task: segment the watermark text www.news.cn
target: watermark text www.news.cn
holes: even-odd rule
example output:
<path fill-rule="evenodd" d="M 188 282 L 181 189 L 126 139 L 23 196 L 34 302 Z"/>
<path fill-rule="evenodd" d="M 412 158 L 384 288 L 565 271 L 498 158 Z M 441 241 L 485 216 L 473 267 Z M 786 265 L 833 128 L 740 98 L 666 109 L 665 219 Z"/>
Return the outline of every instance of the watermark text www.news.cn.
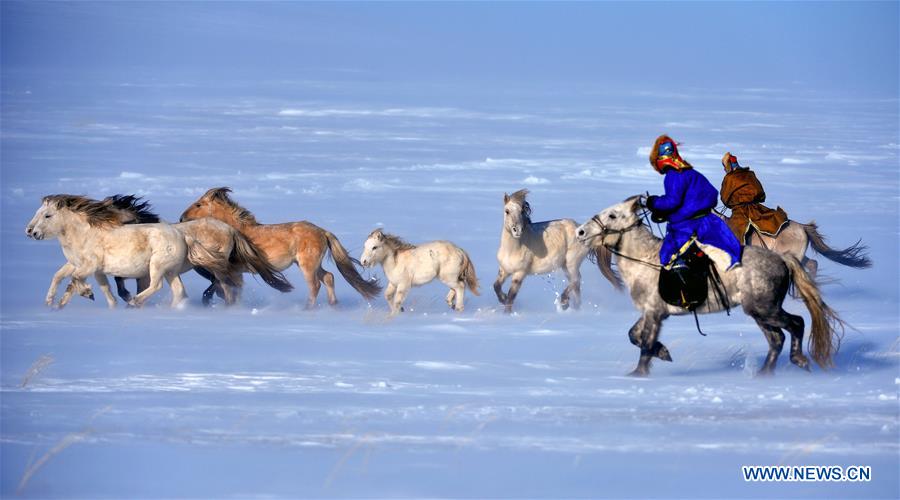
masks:
<path fill-rule="evenodd" d="M 841 482 L 862 482 L 871 481 L 872 473 L 870 466 L 849 466 L 845 468 L 841 466 L 742 466 L 742 472 L 744 480 L 750 482 L 820 482 L 824 481 Z"/>

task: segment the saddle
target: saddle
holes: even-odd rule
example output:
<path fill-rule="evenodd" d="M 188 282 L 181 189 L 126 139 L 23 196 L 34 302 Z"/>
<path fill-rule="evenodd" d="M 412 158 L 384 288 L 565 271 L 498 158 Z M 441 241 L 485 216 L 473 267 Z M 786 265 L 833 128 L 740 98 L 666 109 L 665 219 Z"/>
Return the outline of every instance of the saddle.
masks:
<path fill-rule="evenodd" d="M 730 306 L 724 285 L 712 260 L 698 245 L 695 236 L 684 246 L 682 251 L 669 266 L 665 266 L 660 270 L 658 286 L 658 292 L 665 302 L 693 313 L 698 331 L 701 335 L 706 336 L 700 328 L 696 310 L 707 301 L 710 282 L 713 287 L 717 301 L 725 308 L 727 314 L 730 315 Z"/>
<path fill-rule="evenodd" d="M 660 295 L 666 303 L 683 308 L 688 311 L 693 311 L 706 302 L 708 296 L 710 275 L 713 264 L 709 257 L 699 247 L 693 239 L 682 251 L 669 266 L 664 267 L 660 270 L 658 288 Z"/>

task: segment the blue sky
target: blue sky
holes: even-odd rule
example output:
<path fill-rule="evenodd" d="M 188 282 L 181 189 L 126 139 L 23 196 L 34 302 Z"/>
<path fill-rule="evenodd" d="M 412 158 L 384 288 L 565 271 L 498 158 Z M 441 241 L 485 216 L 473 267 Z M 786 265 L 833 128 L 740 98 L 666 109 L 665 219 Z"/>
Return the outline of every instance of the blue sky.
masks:
<path fill-rule="evenodd" d="M 6 78 L 26 72 L 72 73 L 100 78 L 111 73 L 166 81 L 230 78 L 296 78 L 329 70 L 342 77 L 452 82 L 554 82 L 626 88 L 636 84 L 675 90 L 684 87 L 776 87 L 797 86 L 857 95 L 894 97 L 898 88 L 898 2 L 875 2 L 519 3 L 277 3 L 153 2 L 51 3 L 2 2 L 2 68 Z"/>

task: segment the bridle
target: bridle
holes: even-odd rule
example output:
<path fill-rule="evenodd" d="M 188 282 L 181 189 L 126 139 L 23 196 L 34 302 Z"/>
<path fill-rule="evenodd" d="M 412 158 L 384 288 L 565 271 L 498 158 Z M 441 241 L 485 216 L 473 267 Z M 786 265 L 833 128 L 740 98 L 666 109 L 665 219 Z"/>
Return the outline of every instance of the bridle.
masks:
<path fill-rule="evenodd" d="M 636 228 L 644 225 L 644 221 L 640 218 L 625 228 L 617 229 L 610 228 L 604 224 L 603 224 L 598 215 L 595 215 L 590 219 L 600 227 L 601 232 L 594 236 L 594 238 L 611 234 L 618 234 L 620 235 L 631 231 Z M 609 245 L 603 244 L 610 252 L 619 257 L 628 260 L 639 263 L 657 270 L 661 270 L 663 266 L 625 255 Z"/>

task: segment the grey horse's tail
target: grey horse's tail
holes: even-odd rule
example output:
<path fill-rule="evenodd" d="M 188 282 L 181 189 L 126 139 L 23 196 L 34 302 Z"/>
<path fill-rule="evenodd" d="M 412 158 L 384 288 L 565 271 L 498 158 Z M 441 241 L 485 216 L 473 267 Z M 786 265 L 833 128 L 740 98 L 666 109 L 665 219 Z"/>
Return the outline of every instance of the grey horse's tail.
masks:
<path fill-rule="evenodd" d="M 272 266 L 253 243 L 237 230 L 232 233 L 234 246 L 229 260 L 236 265 L 239 274 L 241 269 L 246 269 L 260 276 L 267 285 L 283 293 L 293 290 L 293 287 L 282 273 Z"/>
<path fill-rule="evenodd" d="M 462 251 L 463 257 L 463 263 L 460 275 L 460 280 L 465 282 L 470 291 L 477 296 L 481 294 L 478 289 L 479 285 L 474 266 L 466 251 Z"/>
<path fill-rule="evenodd" d="M 378 283 L 377 280 L 369 281 L 363 278 L 356 269 L 355 265 L 359 262 L 349 256 L 346 250 L 341 244 L 335 235 L 323 229 L 329 249 L 340 273 L 351 286 L 353 288 L 367 299 L 371 300 L 376 297 L 382 288 Z"/>
<path fill-rule="evenodd" d="M 812 221 L 802 225 L 813 248 L 816 252 L 837 263 L 854 268 L 866 268 L 871 267 L 872 263 L 867 254 L 867 246 L 861 243 L 861 240 L 843 250 L 836 250 L 831 248 L 826 244 L 824 236 L 819 233 L 816 222 Z"/>
<path fill-rule="evenodd" d="M 793 285 L 805 304 L 810 314 L 812 322 L 808 349 L 810 354 L 819 366 L 825 369 L 835 366 L 832 359 L 839 348 L 841 337 L 837 332 L 839 328 L 843 333 L 844 323 L 836 312 L 829 307 L 823 300 L 820 292 L 814 281 L 796 258 L 789 255 L 781 255 L 790 270 Z"/>

